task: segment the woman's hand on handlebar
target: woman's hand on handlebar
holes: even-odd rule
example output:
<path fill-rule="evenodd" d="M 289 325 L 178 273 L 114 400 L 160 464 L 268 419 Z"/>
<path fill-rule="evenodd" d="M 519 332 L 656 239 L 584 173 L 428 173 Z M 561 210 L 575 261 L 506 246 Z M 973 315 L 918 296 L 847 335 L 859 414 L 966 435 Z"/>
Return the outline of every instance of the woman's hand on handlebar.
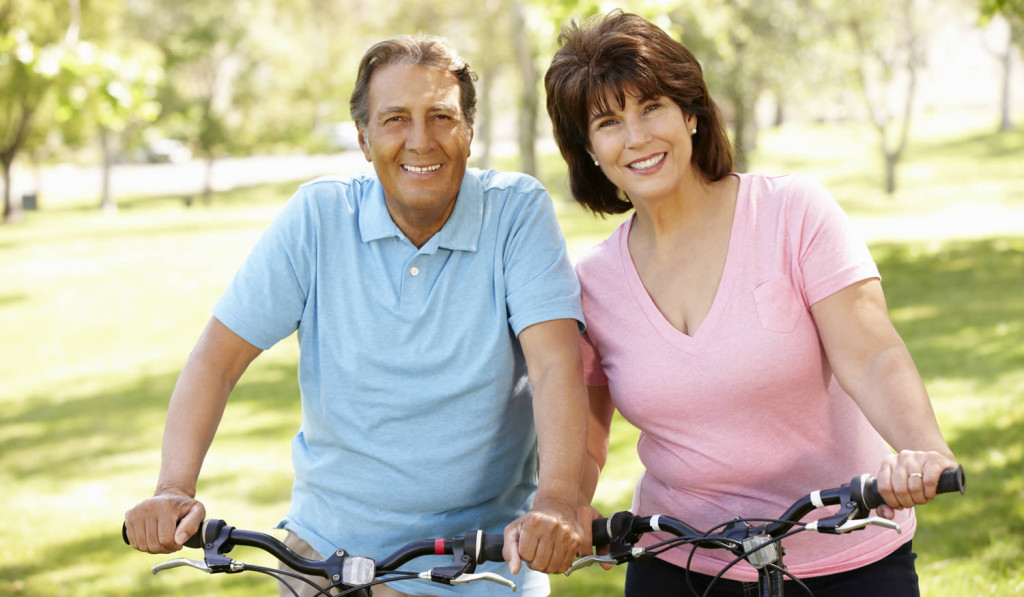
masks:
<path fill-rule="evenodd" d="M 205 519 L 206 511 L 202 503 L 190 496 L 182 493 L 166 492 L 155 496 L 141 502 L 125 513 L 125 524 L 127 537 L 132 547 L 140 551 L 155 554 L 167 554 L 180 550 L 186 541 L 197 532 Z"/>
<path fill-rule="evenodd" d="M 935 498 L 938 481 L 942 472 L 959 466 L 951 454 L 934 451 L 922 451 L 904 450 L 888 456 L 883 462 L 877 475 L 877 484 L 879 493 L 887 504 L 875 509 L 878 515 L 888 519 L 893 519 L 897 510 L 925 504 Z"/>

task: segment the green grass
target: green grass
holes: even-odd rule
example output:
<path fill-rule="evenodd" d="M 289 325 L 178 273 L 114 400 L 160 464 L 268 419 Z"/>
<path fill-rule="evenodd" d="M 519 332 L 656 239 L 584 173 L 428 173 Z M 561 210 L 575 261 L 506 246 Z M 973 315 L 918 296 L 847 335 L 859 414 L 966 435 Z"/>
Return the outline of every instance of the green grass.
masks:
<path fill-rule="evenodd" d="M 152 577 L 147 568 L 160 558 L 133 552 L 122 545 L 118 533 L 124 510 L 152 492 L 158 465 L 163 415 L 178 371 L 216 299 L 262 229 L 295 187 L 288 183 L 218 194 L 212 207 L 183 208 L 179 198 L 129 198 L 115 217 L 76 209 L 28 213 L 22 226 L 0 228 L 0 488 L 4 521 L 0 526 L 0 596 L 233 595 L 273 593 L 272 583 L 259 575 L 209 576 L 181 569 Z M 882 274 L 893 318 L 907 342 L 930 389 L 944 431 L 968 471 L 968 496 L 946 498 L 919 510 L 918 561 L 925 595 L 1010 595 L 1023 593 L 1024 475 L 1024 229 L 1020 234 L 968 239 L 872 244 Z M 985 202 L 1020 208 L 1024 202 L 1024 177 L 1011 167 L 1024 153 L 1024 135 L 997 136 L 977 133 L 915 139 L 903 171 L 903 189 L 895 199 L 882 195 L 872 155 L 860 145 L 874 143 L 867 131 L 856 127 L 816 126 L 765 132 L 756 166 L 761 171 L 806 171 L 822 180 L 854 215 L 921 214 Z M 295 341 L 287 340 L 256 361 L 239 384 L 207 462 L 199 489 L 212 515 L 246 528 L 269 529 L 280 519 L 289 498 L 291 472 L 287 443 L 299 424 Z M 598 503 L 606 512 L 627 507 L 638 468 L 634 454 L 635 431 L 620 420 L 614 429 L 610 462 L 599 490 Z M 564 171 L 557 156 L 549 156 L 542 176 L 558 199 L 559 215 L 575 253 L 605 236 L 622 218 L 593 219 L 565 200 Z M 624 571 L 591 568 L 569 578 L 553 577 L 555 595 L 619 596 Z"/>

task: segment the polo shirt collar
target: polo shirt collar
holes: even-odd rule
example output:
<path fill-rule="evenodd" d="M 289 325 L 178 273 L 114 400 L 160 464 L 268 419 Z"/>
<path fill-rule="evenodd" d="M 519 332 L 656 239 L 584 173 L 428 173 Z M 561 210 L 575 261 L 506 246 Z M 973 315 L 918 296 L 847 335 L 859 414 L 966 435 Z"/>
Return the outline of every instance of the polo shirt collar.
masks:
<path fill-rule="evenodd" d="M 431 246 L 453 250 L 468 251 L 476 251 L 483 223 L 483 199 L 482 184 L 474 171 L 467 169 L 453 210 L 446 223 L 422 248 L 426 249 Z M 376 178 L 365 199 L 361 204 L 359 215 L 359 224 L 360 234 L 363 242 L 370 242 L 386 238 L 404 236 L 392 219 L 384 201 L 383 187 Z"/>

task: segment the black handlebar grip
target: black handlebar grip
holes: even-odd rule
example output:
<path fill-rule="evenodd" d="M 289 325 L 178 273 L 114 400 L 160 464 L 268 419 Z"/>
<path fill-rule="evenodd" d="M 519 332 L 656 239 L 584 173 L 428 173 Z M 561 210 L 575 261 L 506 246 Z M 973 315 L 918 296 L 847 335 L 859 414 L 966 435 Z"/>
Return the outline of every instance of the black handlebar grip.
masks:
<path fill-rule="evenodd" d="M 944 471 L 940 476 L 937 488 L 937 493 L 947 493 L 958 492 L 965 495 L 966 487 L 966 482 L 965 473 L 962 465 L 959 465 L 955 468 Z"/>
<path fill-rule="evenodd" d="M 200 527 L 184 544 L 184 546 L 192 548 L 201 548 L 204 546 L 203 533 L 207 525 L 205 521 Z"/>
<path fill-rule="evenodd" d="M 937 494 L 957 492 L 964 494 L 966 486 L 965 472 L 961 464 L 957 466 L 958 467 L 945 470 L 940 476 L 936 490 Z M 877 480 L 873 479 L 864 488 L 864 497 L 865 506 L 869 509 L 873 509 L 885 503 L 877 489 Z"/>
<path fill-rule="evenodd" d="M 500 534 L 488 534 L 484 533 L 481 542 L 481 553 L 479 557 L 481 561 L 500 562 L 504 561 L 503 553 L 504 537 Z"/>
<path fill-rule="evenodd" d="M 626 511 L 614 513 L 611 517 L 595 519 L 592 523 L 592 542 L 594 546 L 601 546 L 608 545 L 628 527 L 634 517 L 633 513 Z"/>
<path fill-rule="evenodd" d="M 601 546 L 609 544 L 612 540 L 608 531 L 608 526 L 609 519 L 605 518 L 594 519 L 592 523 L 592 541 L 595 546 Z"/>

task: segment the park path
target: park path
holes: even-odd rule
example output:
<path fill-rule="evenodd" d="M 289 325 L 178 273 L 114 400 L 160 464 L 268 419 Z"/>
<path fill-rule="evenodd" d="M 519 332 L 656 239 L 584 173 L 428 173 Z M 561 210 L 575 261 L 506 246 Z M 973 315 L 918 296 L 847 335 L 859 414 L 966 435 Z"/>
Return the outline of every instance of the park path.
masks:
<path fill-rule="evenodd" d="M 942 240 L 978 238 L 989 236 L 1024 236 L 1024 207 L 970 203 L 923 214 L 865 215 L 850 216 L 867 242 Z M 322 175 L 347 173 L 370 168 L 360 151 L 350 151 L 336 154 L 267 156 L 219 159 L 214 165 L 213 186 L 216 191 L 257 184 L 308 180 Z M 198 195 L 202 188 L 206 165 L 200 159 L 181 164 L 128 164 L 115 166 L 111 185 L 116 196 L 153 195 Z M 101 176 L 100 168 L 63 165 L 43 169 L 40 177 L 33 173 L 25 173 L 34 181 L 29 187 L 41 186 L 43 207 L 95 196 L 98 205 Z"/>
<path fill-rule="evenodd" d="M 891 241 L 915 241 L 969 239 L 997 236 L 1024 237 L 1024 206 L 1008 206 L 996 204 L 972 204 L 959 205 L 923 214 L 904 214 L 873 216 L 855 215 L 850 218 L 868 243 Z"/>
<path fill-rule="evenodd" d="M 324 175 L 345 173 L 369 167 L 361 152 L 352 151 L 343 153 L 314 155 L 284 155 L 218 159 L 213 165 L 212 188 L 217 191 L 259 184 L 308 180 Z M 119 164 L 114 167 L 111 174 L 111 187 L 115 197 L 146 195 L 199 195 L 202 190 L 207 168 L 205 161 L 194 159 L 180 164 Z M 57 206 L 69 202 L 80 203 L 93 197 L 99 203 L 102 172 L 97 166 L 81 167 L 67 164 L 44 168 L 39 172 L 23 172 L 29 190 L 39 189 L 41 206 Z"/>

